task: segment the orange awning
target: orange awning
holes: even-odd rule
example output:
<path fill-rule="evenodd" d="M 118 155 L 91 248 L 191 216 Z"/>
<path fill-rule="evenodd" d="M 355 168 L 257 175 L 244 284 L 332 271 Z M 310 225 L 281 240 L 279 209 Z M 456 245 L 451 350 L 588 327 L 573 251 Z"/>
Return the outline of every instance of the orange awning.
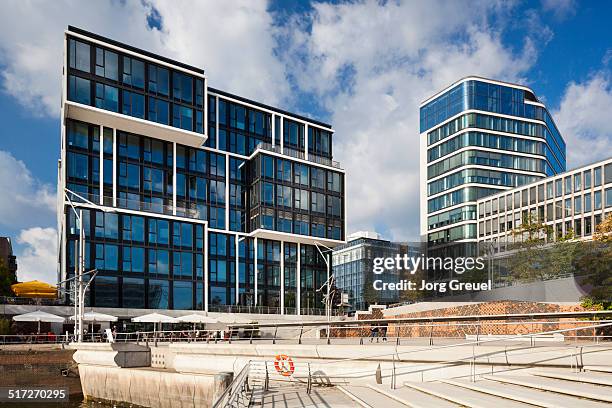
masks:
<path fill-rule="evenodd" d="M 36 280 L 28 282 L 24 282 L 11 285 L 11 288 L 17 297 L 40 298 L 57 298 L 57 290 L 56 286 L 51 285 L 47 283 Z"/>

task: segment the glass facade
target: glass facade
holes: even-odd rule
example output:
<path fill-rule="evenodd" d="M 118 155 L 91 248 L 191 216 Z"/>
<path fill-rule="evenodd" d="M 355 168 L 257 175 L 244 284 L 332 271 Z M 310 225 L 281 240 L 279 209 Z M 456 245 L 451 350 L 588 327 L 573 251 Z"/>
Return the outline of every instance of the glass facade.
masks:
<path fill-rule="evenodd" d="M 173 68 L 174 62 L 122 48 L 115 43 L 103 44 L 67 34 L 67 99 L 108 111 L 188 130 L 209 135 L 201 147 L 183 145 L 154 133 L 140 134 L 95 123 L 86 123 L 65 113 L 60 184 L 66 188 L 72 203 L 83 210 L 83 224 L 86 240 L 85 270 L 99 270 L 88 291 L 87 302 L 90 306 L 302 314 L 323 314 L 322 294 L 316 290 L 327 281 L 327 265 L 314 244 L 319 241 L 331 246 L 342 243 L 345 235 L 344 171 L 332 159 L 332 127 L 218 90 L 206 89 L 204 79 Z M 68 201 L 62 205 L 62 280 L 74 276 L 75 248 L 81 228 Z"/>
<path fill-rule="evenodd" d="M 385 258 L 390 257 L 394 258 L 398 255 L 421 256 L 420 248 L 403 243 L 397 243 L 384 240 L 368 238 L 356 238 L 343 245 L 335 248 L 332 259 L 334 277 L 337 288 L 343 293 L 347 293 L 349 297 L 349 302 L 353 310 L 367 310 L 370 305 L 377 304 L 382 305 L 400 302 L 399 291 L 384 290 L 378 291 L 373 290 L 373 279 L 379 279 L 383 282 L 390 283 L 397 283 L 400 279 L 400 274 L 398 270 L 392 269 L 377 275 L 373 273 L 374 258 Z"/>
<path fill-rule="evenodd" d="M 566 171 L 565 144 L 546 108 L 540 103 L 532 92 L 518 86 L 481 79 L 471 78 L 462 81 L 420 107 L 421 148 L 427 164 L 426 171 L 421 171 L 421 211 L 422 215 L 421 230 L 423 239 L 433 245 L 457 241 L 475 242 L 477 238 L 476 201 L 484 197 Z"/>

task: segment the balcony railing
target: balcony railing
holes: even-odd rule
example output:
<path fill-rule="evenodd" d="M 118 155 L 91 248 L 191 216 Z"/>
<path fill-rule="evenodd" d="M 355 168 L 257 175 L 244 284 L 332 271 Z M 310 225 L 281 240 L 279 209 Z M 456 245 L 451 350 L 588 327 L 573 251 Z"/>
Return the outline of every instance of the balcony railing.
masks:
<path fill-rule="evenodd" d="M 307 161 L 333 167 L 335 168 L 342 169 L 340 163 L 331 159 L 311 154 L 306 159 L 304 152 L 294 149 L 286 147 L 281 148 L 280 146 L 264 142 L 257 143 L 257 148 L 277 153 Z"/>

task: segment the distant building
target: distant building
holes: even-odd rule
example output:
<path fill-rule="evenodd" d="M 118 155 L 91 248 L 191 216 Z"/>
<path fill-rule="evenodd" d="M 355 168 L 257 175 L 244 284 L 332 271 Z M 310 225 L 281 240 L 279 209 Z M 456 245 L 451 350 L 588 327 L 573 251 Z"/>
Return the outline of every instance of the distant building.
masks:
<path fill-rule="evenodd" d="M 596 227 L 607 216 L 612 213 L 612 158 L 581 167 L 510 190 L 486 197 L 478 200 L 478 242 L 494 242 L 501 252 L 516 239 L 512 233 L 527 220 L 529 215 L 535 220 L 551 227 L 552 234 L 549 238 L 552 242 L 571 233 L 577 239 L 591 239 Z"/>
<path fill-rule="evenodd" d="M 0 261 L 3 265 L 7 266 L 9 275 L 13 281 L 16 281 L 16 276 L 17 266 L 16 257 L 13 253 L 12 245 L 11 241 L 9 237 L 0 237 Z"/>
<path fill-rule="evenodd" d="M 386 271 L 379 275 L 373 273 L 374 258 L 396 257 L 398 255 L 417 253 L 418 248 L 404 243 L 398 243 L 381 239 L 380 234 L 373 232 L 365 232 L 361 231 L 348 236 L 346 244 L 336 247 L 333 253 L 332 261 L 336 287 L 343 293 L 348 293 L 350 305 L 354 310 L 367 310 L 369 305 L 377 304 L 382 305 L 400 302 L 399 291 L 378 291 L 373 289 L 373 280 L 379 280 L 389 283 L 399 281 L 399 272 L 395 270 Z"/>

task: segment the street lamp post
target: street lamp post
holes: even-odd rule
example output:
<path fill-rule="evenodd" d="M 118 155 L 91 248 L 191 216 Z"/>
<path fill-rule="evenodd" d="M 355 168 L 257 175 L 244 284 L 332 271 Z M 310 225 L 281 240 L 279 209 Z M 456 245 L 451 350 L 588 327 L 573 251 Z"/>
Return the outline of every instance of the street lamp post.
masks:
<path fill-rule="evenodd" d="M 332 300 L 331 295 L 331 285 L 333 278 L 330 272 L 330 264 L 329 253 L 332 249 L 322 244 L 315 242 L 315 246 L 324 260 L 326 264 L 327 276 L 327 281 L 316 291 L 321 291 L 325 285 L 326 287 L 325 303 L 327 320 L 330 321 L 331 319 L 331 304 Z M 321 251 L 320 246 L 324 247 L 326 249 L 325 254 Z"/>
<path fill-rule="evenodd" d="M 74 321 L 75 321 L 74 335 L 77 342 L 82 342 L 82 332 L 84 301 L 85 292 L 97 274 L 97 269 L 85 273 L 85 237 L 83 213 L 82 207 L 77 210 L 69 195 L 76 197 L 94 207 L 100 209 L 104 212 L 115 212 L 95 204 L 76 193 L 64 187 L 64 195 L 71 207 L 74 213 L 79 225 L 78 258 L 77 257 L 77 245 L 75 242 L 75 275 L 74 279 L 75 283 L 74 295 L 75 311 Z M 93 273 L 89 281 L 85 287 L 83 285 L 83 274 Z"/>

